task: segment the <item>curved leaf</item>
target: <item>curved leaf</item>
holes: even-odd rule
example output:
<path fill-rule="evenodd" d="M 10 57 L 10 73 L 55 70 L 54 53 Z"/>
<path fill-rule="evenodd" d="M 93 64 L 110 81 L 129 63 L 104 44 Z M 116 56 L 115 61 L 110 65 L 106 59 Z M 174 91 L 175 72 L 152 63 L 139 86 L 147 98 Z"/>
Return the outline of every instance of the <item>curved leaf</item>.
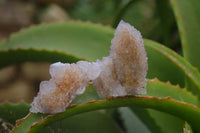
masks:
<path fill-rule="evenodd" d="M 158 133 L 162 132 L 166 133 L 170 132 L 171 133 L 177 133 L 182 132 L 182 128 L 184 124 L 184 121 L 181 120 L 174 116 L 161 112 L 156 111 L 151 109 L 144 109 L 137 107 L 133 107 L 131 106 L 130 108 L 146 125 L 152 132 Z M 172 98 L 183 102 L 190 103 L 199 107 L 200 107 L 200 103 L 197 97 L 193 96 L 190 92 L 188 92 L 184 89 L 182 89 L 178 86 L 172 86 L 169 82 L 167 83 L 163 83 L 159 81 L 156 79 L 152 80 L 148 80 L 147 89 L 147 96 L 153 96 L 157 97 L 162 98 L 170 96 Z M 160 127 L 160 131 L 159 132 L 158 127 Z"/>
<path fill-rule="evenodd" d="M 156 133 L 169 133 L 167 132 L 174 133 L 182 133 L 182 129 L 184 125 L 185 121 L 182 120 L 174 116 L 165 113 L 150 109 L 144 109 L 139 107 L 131 106 L 130 108 L 132 111 L 132 115 L 136 114 L 141 120 L 148 128 L 151 132 Z M 159 97 L 161 98 L 170 96 L 171 97 L 176 100 L 185 102 L 190 103 L 199 107 L 200 107 L 200 103 L 197 97 L 193 96 L 190 92 L 188 92 L 184 89 L 182 89 L 178 86 L 172 86 L 169 82 L 165 83 L 163 83 L 159 81 L 156 79 L 152 80 L 148 80 L 147 89 L 147 96 L 152 96 Z M 129 130 L 134 129 L 134 126 L 130 124 L 130 126 L 128 126 Z M 130 116 L 131 118 L 131 115 L 129 111 Z"/>
<path fill-rule="evenodd" d="M 75 62 L 81 59 L 85 58 L 88 60 L 93 61 L 97 59 L 101 59 L 102 57 L 107 56 L 110 48 L 110 42 L 114 34 L 114 30 L 105 26 L 97 25 L 89 23 L 77 22 L 68 22 L 66 23 L 51 24 L 45 25 L 45 24 L 37 26 L 24 30 L 12 35 L 9 39 L 4 41 L 0 43 L 0 68 L 13 64 L 19 63 L 27 61 L 44 61 L 55 62 L 59 61 L 64 62 Z M 192 66 L 183 59 L 181 57 L 165 47 L 155 42 L 149 40 L 145 40 L 145 46 L 148 56 L 148 61 L 149 67 L 148 78 L 152 78 L 156 77 L 163 81 L 169 80 L 174 84 L 179 84 L 184 88 L 184 75 L 189 75 L 187 76 L 193 80 L 196 84 L 198 78 L 193 77 L 200 77 L 197 71 L 193 70 Z M 176 73 L 176 75 L 173 74 Z"/>
<path fill-rule="evenodd" d="M 181 38 L 184 56 L 191 64 L 200 69 L 200 61 L 199 63 L 200 49 L 200 11 L 199 13 L 200 5 L 200 1 L 198 0 L 171 0 L 171 4 L 173 8 L 176 18 Z"/>
<path fill-rule="evenodd" d="M 3 51 L 5 50 L 0 50 L 0 60 L 2 61 L 0 64 L 0 68 L 6 67 L 6 66 L 14 64 L 22 63 L 27 61 L 38 62 L 59 62 L 57 61 L 64 62 L 68 62 L 70 63 L 75 62 L 79 60 L 84 59 L 75 56 L 71 54 L 67 54 L 63 52 L 53 51 L 43 49 L 27 48 L 19 48 L 15 49 L 9 48 L 10 49 Z"/>
<path fill-rule="evenodd" d="M 118 109 L 120 113 L 120 118 L 121 118 L 123 122 L 123 126 L 125 127 L 127 133 L 157 133 L 156 130 L 153 132 L 150 131 L 152 130 L 149 130 L 143 122 L 144 121 L 141 121 L 137 116 L 139 115 L 134 114 L 129 108 L 125 107 L 122 107 Z M 148 124 L 151 125 L 151 123 Z M 158 127 L 157 130 L 159 130 Z M 143 113 L 142 111 L 141 114 Z"/>
<path fill-rule="evenodd" d="M 101 26 L 102 25 L 96 25 L 88 23 L 76 22 L 69 22 L 65 23 L 53 24 L 45 25 L 45 24 L 38 26 L 32 27 L 26 30 L 23 30 L 13 35 L 7 40 L 3 41 L 0 45 L 0 57 L 1 63 L 0 67 L 4 67 L 4 66 L 28 60 L 31 61 L 50 61 L 50 57 L 54 57 L 51 61 L 63 61 L 68 62 L 68 58 L 69 60 L 74 62 L 81 58 L 85 58 L 93 61 L 103 56 L 107 56 L 110 45 L 110 42 L 114 34 L 113 29 Z M 62 55 L 66 52 L 65 56 Z"/>
<path fill-rule="evenodd" d="M 172 82 L 174 85 L 174 81 L 178 81 L 178 83 L 182 83 L 183 81 L 184 75 L 182 75 L 184 73 L 187 78 L 191 80 L 191 81 L 195 86 L 195 92 L 200 95 L 200 75 L 199 71 L 195 68 L 188 62 L 182 57 L 173 51 L 168 48 L 163 46 L 164 45 L 158 45 L 160 44 L 149 40 L 145 40 L 145 45 L 147 52 L 147 56 L 151 58 L 150 59 L 154 59 L 158 61 L 157 64 L 160 67 L 156 68 L 154 63 L 154 65 L 153 66 L 151 62 L 150 64 L 149 62 L 149 69 L 147 77 L 151 77 L 150 78 L 157 76 L 155 75 L 160 75 L 157 77 L 161 80 L 167 80 L 164 78 L 169 78 Z M 157 70 L 157 71 L 153 69 L 162 69 L 159 71 Z M 158 63 L 158 62 L 162 62 L 163 63 Z M 164 72 L 160 72 L 161 71 L 166 71 Z M 183 77 L 181 79 L 180 75 L 181 76 Z M 152 60 L 148 61 L 150 62 Z M 160 73 L 155 73 L 158 72 Z M 180 78 L 179 80 L 177 79 Z"/>
<path fill-rule="evenodd" d="M 2 103 L 4 104 L 0 104 L 0 118 L 1 118 L 7 121 L 12 124 L 15 124 L 15 121 L 22 118 L 26 116 L 29 112 L 30 105 L 25 103 L 16 103 L 18 104 L 10 103 Z"/>
<path fill-rule="evenodd" d="M 41 120 L 47 116 L 49 115 L 45 114 L 41 114 L 41 113 L 36 114 L 32 113 L 31 115 L 27 113 L 29 112 L 30 105 L 25 105 L 28 107 L 25 110 L 28 112 L 25 114 L 28 114 L 25 118 L 21 119 L 21 118 L 25 116 L 25 115 L 21 117 L 19 117 L 17 118 L 22 120 L 18 120 L 16 126 L 17 126 L 14 130 L 13 132 L 16 132 L 20 133 L 25 132 L 28 130 L 29 126 L 36 122 L 40 121 Z M 85 92 L 74 99 L 71 104 L 73 107 L 73 104 L 83 104 L 89 102 L 87 101 L 98 100 L 99 98 L 97 94 L 92 85 L 90 85 L 86 88 Z M 22 123 L 23 121 L 23 125 L 21 127 L 20 123 Z M 21 111 L 20 109 L 19 111 Z"/>
<path fill-rule="evenodd" d="M 94 57 L 96 58 L 100 58 L 105 55 L 106 52 L 99 52 L 103 50 L 108 51 L 110 45 L 100 46 L 105 44 L 103 40 L 105 33 L 109 35 L 111 41 L 111 36 L 113 36 L 113 30 L 102 26 L 85 23 L 77 22 L 69 22 L 71 23 L 61 24 L 44 25 L 29 29 L 22 32 L 13 36 L 8 40 L 3 42 L 0 46 L 0 57 L 2 60 L 2 62 L 7 62 L 8 64 L 17 63 L 21 61 L 54 61 L 73 62 L 79 60 L 77 57 L 91 57 L 90 60 Z M 198 83 L 199 75 L 195 69 L 181 57 L 169 49 L 154 42 L 145 39 L 145 45 L 149 59 L 149 70 L 148 77 L 159 77 L 160 79 L 165 81 L 169 79 L 175 83 L 180 83 L 183 87 L 184 77 L 184 73 L 193 80 L 193 82 L 199 86 Z M 62 53 L 63 49 L 67 51 L 64 52 L 69 52 L 66 48 L 70 49 L 73 43 L 73 46 L 71 52 L 75 52 L 74 57 L 69 54 Z M 84 37 L 78 36 L 80 31 L 81 34 L 85 33 L 84 39 L 88 41 L 88 43 L 84 43 L 84 46 L 81 44 L 85 41 L 80 41 Z M 88 46 L 85 52 L 86 44 L 95 42 L 93 46 L 98 48 L 95 49 Z M 95 33 L 100 38 L 98 39 L 90 35 Z M 70 36 L 72 29 L 76 37 Z M 96 50 L 98 51 L 98 55 L 93 56 Z M 49 47 L 43 50 L 46 46 L 48 42 Z M 62 32 L 55 32 L 61 29 Z M 75 47 L 80 48 L 75 50 L 74 46 Z M 52 49 L 56 48 L 57 52 Z M 5 63 L 0 64 L 5 66 Z M 63 40 L 67 42 L 63 43 Z M 158 62 L 163 62 L 159 64 Z M 173 74 L 176 73 L 176 75 Z"/>
<path fill-rule="evenodd" d="M 155 80 L 150 80 L 151 83 L 148 83 L 147 86 L 148 90 L 147 91 L 147 95 L 150 96 L 161 97 L 159 98 L 170 96 L 170 97 L 179 101 L 180 101 L 192 104 L 197 106 L 200 107 L 200 103 L 198 99 L 199 98 L 192 95 L 184 89 L 182 89 L 178 86 L 173 86 L 168 82 L 169 83 L 164 83 L 157 81 L 159 80 L 153 79 Z M 166 133 L 170 132 L 171 133 L 182 133 L 182 129 L 185 122 L 182 120 L 178 119 L 178 118 L 165 113 L 156 111 L 151 109 L 147 109 L 147 112 L 148 110 L 150 116 L 155 120 L 157 124 L 161 127 L 162 131 L 162 132 Z"/>
<path fill-rule="evenodd" d="M 67 132 L 72 133 L 122 133 L 120 129 L 112 118 L 103 111 L 91 111 L 93 112 L 88 112 L 76 115 L 68 118 L 49 125 L 38 132 L 41 133 L 48 133 L 54 131 L 52 132 L 65 133 Z"/>
<path fill-rule="evenodd" d="M 136 96 L 138 97 L 133 97 L 123 98 L 125 97 L 98 101 L 96 102 L 91 102 L 91 103 L 78 106 L 70 108 L 66 111 L 62 113 L 55 115 L 50 115 L 39 123 L 33 125 L 29 131 L 31 133 L 31 132 L 35 132 L 39 130 L 46 125 L 58 120 L 83 112 L 86 112 L 99 109 L 116 107 L 127 106 L 133 105 L 142 107 L 151 108 L 166 112 L 177 116 L 188 121 L 191 124 L 194 131 L 200 131 L 198 122 L 200 121 L 200 109 L 195 106 L 181 102 L 172 99 L 168 97 L 169 98 L 160 98 L 145 96 Z"/>
<path fill-rule="evenodd" d="M 184 102 L 177 101 L 168 97 L 162 98 L 158 98 L 150 96 L 126 97 L 110 99 L 97 101 L 93 101 L 79 106 L 74 106 L 74 105 L 70 107 L 64 112 L 59 114 L 51 115 L 44 119 L 42 117 L 36 121 L 40 123 L 36 124 L 33 125 L 31 123 L 35 122 L 35 116 L 33 121 L 31 116 L 35 115 L 39 118 L 42 114 L 31 114 L 26 118 L 19 123 L 13 131 L 15 133 L 21 132 L 25 132 L 32 126 L 30 132 L 41 129 L 42 127 L 51 123 L 73 115 L 94 110 L 109 108 L 125 106 L 136 106 L 155 109 L 175 115 L 185 120 L 187 120 L 192 124 L 194 128 L 196 128 L 195 121 L 199 120 L 200 114 L 199 114 L 200 109 L 195 106 L 199 106 L 198 98 L 187 92 L 179 89 L 172 91 L 174 87 L 170 85 L 167 85 L 158 81 L 148 81 L 148 85 L 147 86 L 149 91 L 151 92 L 155 91 L 155 88 L 159 91 L 154 94 L 158 95 L 160 91 L 164 93 L 163 91 L 167 91 L 167 89 L 169 89 L 171 93 L 180 91 L 180 95 L 184 100 Z M 162 87 L 165 86 L 165 88 L 159 90 L 157 87 Z M 195 114 L 198 117 L 194 117 Z M 188 103 L 192 103 L 193 104 L 188 104 Z"/>
<path fill-rule="evenodd" d="M 153 80 L 148 80 L 147 87 L 147 92 L 146 96 L 153 96 L 158 98 L 162 98 L 170 96 L 172 98 L 179 101 L 192 104 L 198 107 L 200 107 L 200 101 L 199 101 L 197 96 L 195 96 L 190 92 L 188 92 L 185 88 L 183 89 L 180 88 L 179 85 L 171 85 L 170 82 L 166 82 L 166 83 L 161 82 L 157 79 L 151 79 Z"/>
<path fill-rule="evenodd" d="M 199 10 L 200 6 L 200 1 L 198 0 L 189 0 L 191 1 L 185 0 L 171 0 L 171 4 L 173 8 L 174 14 L 175 14 L 178 26 L 181 39 L 184 56 L 190 63 L 199 69 L 200 69 L 200 61 L 199 63 L 200 49 L 200 14 Z M 196 86 L 190 78 L 186 77 L 186 82 L 187 88 L 195 93 L 197 93 L 199 92 L 195 89 L 199 87 L 197 86 Z"/>

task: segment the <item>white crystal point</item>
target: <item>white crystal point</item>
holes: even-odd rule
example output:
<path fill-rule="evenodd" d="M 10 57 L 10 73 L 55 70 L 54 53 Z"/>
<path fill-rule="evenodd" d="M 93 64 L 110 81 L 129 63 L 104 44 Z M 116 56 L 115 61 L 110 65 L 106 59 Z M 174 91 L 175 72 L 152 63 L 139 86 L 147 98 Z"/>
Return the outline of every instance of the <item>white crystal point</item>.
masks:
<path fill-rule="evenodd" d="M 96 62 L 90 62 L 84 61 L 80 61 L 76 63 L 82 70 L 83 71 L 85 72 L 90 80 L 92 80 L 96 79 L 99 75 L 101 71 L 100 65 L 98 61 Z"/>
<path fill-rule="evenodd" d="M 50 66 L 50 74 L 52 78 L 49 81 L 45 81 L 41 82 L 40 87 L 39 93 L 38 93 L 37 97 L 35 97 L 31 105 L 32 107 L 30 111 L 35 113 L 39 112 L 44 113 L 52 113 L 52 114 L 65 111 L 66 108 L 76 96 L 81 94 L 84 93 L 86 86 L 88 86 L 89 81 L 94 79 L 98 77 L 101 71 L 100 66 L 98 63 L 92 63 L 85 61 L 80 61 L 75 64 L 71 64 L 58 62 L 51 65 Z"/>
<path fill-rule="evenodd" d="M 58 79 L 63 77 L 64 76 L 64 72 L 66 69 L 66 65 L 70 65 L 69 64 L 65 64 L 60 62 L 57 62 L 50 65 L 50 67 L 49 72 L 52 78 L 53 76 L 53 78 L 56 77 Z"/>
<path fill-rule="evenodd" d="M 115 35 L 111 42 L 112 43 L 111 47 L 110 56 L 105 59 L 105 57 L 102 61 L 103 67 L 102 66 L 102 71 L 97 79 L 93 81 L 96 89 L 100 97 L 105 98 L 113 96 L 121 96 L 128 95 L 145 94 L 146 92 L 146 76 L 148 68 L 146 52 L 145 51 L 143 42 L 142 37 L 139 31 L 138 31 L 133 27 L 129 24 L 124 22 L 125 21 L 121 21 L 118 26 L 115 32 Z"/>
<path fill-rule="evenodd" d="M 37 96 L 37 98 L 36 96 L 31 104 L 32 108 L 31 106 L 30 112 L 37 113 L 39 112 L 44 113 L 49 113 L 49 106 L 51 103 L 51 101 L 46 99 L 45 98 L 46 95 L 50 95 L 52 99 L 54 99 L 53 96 L 54 96 L 53 93 L 54 93 L 56 89 L 56 85 L 54 81 L 55 80 L 50 79 L 49 81 L 42 81 L 40 84 L 40 90 Z M 57 109 L 55 112 L 59 112 Z"/>
<path fill-rule="evenodd" d="M 38 93 L 37 97 L 35 97 L 33 102 L 30 111 L 35 113 L 39 112 L 44 113 L 52 113 L 52 114 L 65 111 L 66 108 L 76 96 L 82 94 L 85 90 L 85 88 L 90 80 L 85 72 L 76 64 L 65 64 L 58 62 L 59 63 L 55 63 L 50 66 L 50 73 L 52 77 L 49 81 L 45 81 L 41 82 L 40 87 L 39 93 Z"/>
<path fill-rule="evenodd" d="M 111 55 L 118 79 L 122 85 L 126 88 L 126 92 L 129 94 L 141 94 L 146 93 L 146 76 L 148 68 L 146 51 L 145 50 L 143 40 L 141 35 L 139 31 L 129 24 L 124 22 L 125 21 L 121 21 L 116 30 L 114 38 L 112 40 L 111 50 L 110 55 Z"/>
<path fill-rule="evenodd" d="M 118 80 L 116 80 L 116 75 L 114 69 L 113 63 L 111 58 L 109 57 L 104 57 L 102 61 L 101 62 L 101 69 L 102 71 L 97 79 L 93 80 L 93 84 L 99 96 L 99 97 L 103 98 L 119 96 L 126 95 L 125 89 L 123 88 Z"/>

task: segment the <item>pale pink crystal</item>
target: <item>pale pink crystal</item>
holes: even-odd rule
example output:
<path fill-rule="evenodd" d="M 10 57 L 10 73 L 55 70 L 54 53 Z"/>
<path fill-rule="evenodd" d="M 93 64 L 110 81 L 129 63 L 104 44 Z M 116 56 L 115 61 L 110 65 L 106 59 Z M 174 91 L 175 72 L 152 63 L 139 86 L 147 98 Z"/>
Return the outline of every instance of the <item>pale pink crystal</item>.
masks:
<path fill-rule="evenodd" d="M 35 97 L 33 102 L 30 111 L 35 113 L 39 112 L 46 113 L 56 113 L 65 111 L 66 108 L 76 96 L 81 94 L 85 91 L 85 87 L 88 86 L 89 81 L 92 80 L 97 77 L 100 72 L 100 70 L 98 70 L 98 66 L 94 63 L 90 63 L 85 61 L 81 61 L 76 64 L 67 64 L 69 63 L 64 64 L 59 62 L 55 63 L 50 66 L 50 73 L 52 78 L 48 81 L 45 81 L 41 82 L 40 87 L 39 93 L 38 93 L 37 97 Z M 93 67 L 93 65 L 97 66 L 93 69 L 95 70 L 90 69 L 90 74 L 87 73 L 88 69 Z M 93 71 L 93 75 L 91 74 Z"/>
<path fill-rule="evenodd" d="M 114 38 L 112 39 L 112 43 L 111 47 L 110 56 L 103 59 L 102 62 L 103 65 L 101 73 L 97 79 L 93 81 L 96 89 L 100 97 L 104 98 L 111 97 L 130 95 L 145 94 L 146 92 L 146 76 L 148 68 L 146 52 L 145 51 L 143 42 L 142 37 L 139 31 L 138 31 L 133 27 L 129 24 L 124 22 L 125 21 L 121 21 L 116 29 Z"/>
<path fill-rule="evenodd" d="M 93 80 L 94 86 L 98 93 L 101 98 L 115 97 L 129 95 L 146 94 L 146 76 L 148 67 L 146 54 L 141 34 L 133 27 L 127 23 L 121 21 L 116 29 L 114 39 L 113 37 L 110 54 L 108 57 L 104 57 L 102 61 L 98 60 L 95 62 L 80 61 L 75 64 L 61 63 L 60 62 L 52 64 L 50 67 L 50 73 L 52 78 L 48 81 L 41 82 L 39 92 L 37 96 L 32 103 L 32 107 L 30 111 L 35 113 L 39 112 L 46 113 L 56 113 L 65 111 L 66 108 L 76 96 L 82 94 L 87 86 L 89 81 Z"/>

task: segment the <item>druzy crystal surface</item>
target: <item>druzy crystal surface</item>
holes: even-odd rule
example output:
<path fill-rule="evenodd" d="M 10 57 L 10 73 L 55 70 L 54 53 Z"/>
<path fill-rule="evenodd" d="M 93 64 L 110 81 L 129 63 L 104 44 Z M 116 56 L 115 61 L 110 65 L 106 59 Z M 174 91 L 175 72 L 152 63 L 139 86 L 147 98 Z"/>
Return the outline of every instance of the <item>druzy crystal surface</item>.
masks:
<path fill-rule="evenodd" d="M 129 24 L 121 21 L 116 29 L 114 37 L 111 42 L 111 49 L 108 57 L 103 57 L 103 59 L 95 62 L 80 61 L 76 63 L 71 64 L 67 63 L 62 63 L 58 62 L 51 65 L 50 70 L 51 79 L 48 81 L 42 81 L 40 85 L 40 89 L 38 93 L 37 97 L 35 97 L 31 105 L 33 107 L 29 110 L 35 113 L 39 112 L 44 113 L 56 113 L 65 111 L 66 108 L 77 95 L 84 93 L 85 89 L 88 85 L 91 80 L 100 98 L 118 97 L 117 96 L 133 95 L 146 94 L 146 76 L 148 68 L 147 58 L 142 37 L 139 31 Z"/>

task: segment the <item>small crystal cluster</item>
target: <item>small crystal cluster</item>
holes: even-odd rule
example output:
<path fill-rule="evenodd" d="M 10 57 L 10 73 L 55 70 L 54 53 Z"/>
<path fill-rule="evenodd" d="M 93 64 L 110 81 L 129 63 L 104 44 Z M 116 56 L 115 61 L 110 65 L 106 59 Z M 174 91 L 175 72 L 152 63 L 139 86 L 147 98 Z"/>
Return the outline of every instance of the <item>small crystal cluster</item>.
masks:
<path fill-rule="evenodd" d="M 133 27 L 129 24 L 124 22 L 125 21 L 121 21 L 118 26 L 115 32 L 115 35 L 112 41 L 111 49 L 109 57 L 103 58 L 102 63 L 103 64 L 102 71 L 100 75 L 95 81 L 94 79 L 94 85 L 100 97 L 105 98 L 113 96 L 113 97 L 118 96 L 144 94 L 146 93 L 146 76 L 148 68 L 146 52 L 145 51 L 142 37 L 139 31 L 138 31 Z"/>
<path fill-rule="evenodd" d="M 48 81 L 41 82 L 40 86 L 40 90 L 38 94 L 34 99 L 30 111 L 35 113 L 39 112 L 46 113 L 54 113 L 63 112 L 65 109 L 76 96 L 82 94 L 85 90 L 88 85 L 89 81 L 92 81 L 96 90 L 98 94 L 101 98 L 115 97 L 119 96 L 130 95 L 142 94 L 146 93 L 146 76 L 148 67 L 147 63 L 147 59 L 141 34 L 133 27 L 127 23 L 121 21 L 116 30 L 114 38 L 112 40 L 111 50 L 109 56 L 102 59 L 102 61 L 98 60 L 95 62 L 80 61 L 75 64 L 61 63 L 60 62 L 52 64 L 50 67 L 50 73 L 52 78 Z"/>
<path fill-rule="evenodd" d="M 38 94 L 34 99 L 32 103 L 32 107 L 30 111 L 35 113 L 39 112 L 46 113 L 54 113 L 63 112 L 65 109 L 69 104 L 76 96 L 81 94 L 85 91 L 85 87 L 89 85 L 88 84 L 90 80 L 94 80 L 99 75 L 100 71 L 100 70 L 97 63 L 91 63 L 84 61 L 80 61 L 75 64 L 67 64 L 69 63 L 64 64 L 59 62 L 55 63 L 50 66 L 50 74 L 52 78 L 48 81 L 45 81 L 41 82 L 40 86 L 40 90 Z"/>

